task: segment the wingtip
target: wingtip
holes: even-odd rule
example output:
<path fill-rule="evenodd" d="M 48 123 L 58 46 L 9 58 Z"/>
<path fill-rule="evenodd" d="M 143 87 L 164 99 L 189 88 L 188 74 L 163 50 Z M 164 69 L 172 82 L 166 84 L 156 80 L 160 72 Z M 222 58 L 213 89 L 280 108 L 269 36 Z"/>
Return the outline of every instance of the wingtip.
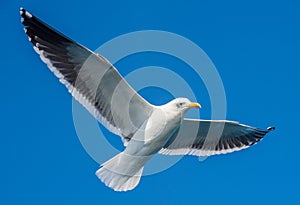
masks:
<path fill-rule="evenodd" d="M 268 131 L 272 131 L 275 130 L 275 127 L 268 127 L 267 129 Z"/>
<path fill-rule="evenodd" d="M 20 7 L 20 11 L 19 9 L 20 13 L 20 15 L 22 15 L 27 11 L 22 7 Z"/>
<path fill-rule="evenodd" d="M 24 19 L 24 17 L 31 18 L 32 18 L 32 14 L 31 14 L 26 10 L 22 7 L 20 7 L 20 14 Z"/>

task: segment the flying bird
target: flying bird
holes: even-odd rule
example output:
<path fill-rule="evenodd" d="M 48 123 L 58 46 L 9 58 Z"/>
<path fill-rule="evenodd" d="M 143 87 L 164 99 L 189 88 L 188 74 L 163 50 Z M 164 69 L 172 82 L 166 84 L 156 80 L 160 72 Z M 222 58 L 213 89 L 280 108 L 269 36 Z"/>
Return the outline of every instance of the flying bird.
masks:
<path fill-rule="evenodd" d="M 101 55 L 94 52 L 65 36 L 48 25 L 21 7 L 20 12 L 25 32 L 41 59 L 75 98 L 80 103 L 102 124 L 113 133 L 120 136 L 125 146 L 125 150 L 101 165 L 96 174 L 105 185 L 116 191 L 126 191 L 134 189 L 138 184 L 142 175 L 143 169 L 148 160 L 155 154 L 208 156 L 228 153 L 244 149 L 259 142 L 269 131 L 274 130 L 274 126 L 266 129 L 261 129 L 241 124 L 237 122 L 224 120 L 205 120 L 184 118 L 187 111 L 192 108 L 201 108 L 200 104 L 193 102 L 186 98 L 177 98 L 164 105 L 156 106 L 149 103 L 128 84 L 113 65 Z"/>

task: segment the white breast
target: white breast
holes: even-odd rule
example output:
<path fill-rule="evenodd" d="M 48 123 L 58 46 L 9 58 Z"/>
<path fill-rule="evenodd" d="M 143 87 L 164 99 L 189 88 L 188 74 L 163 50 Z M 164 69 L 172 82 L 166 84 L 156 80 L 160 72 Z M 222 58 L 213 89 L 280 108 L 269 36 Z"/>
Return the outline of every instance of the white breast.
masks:
<path fill-rule="evenodd" d="M 169 112 L 166 110 L 160 108 L 162 107 L 157 107 L 153 112 L 150 117 L 136 133 L 130 141 L 126 149 L 127 154 L 146 155 L 153 154 L 160 150 L 169 136 L 172 131 L 178 127 L 181 120 L 181 116 L 173 112 Z"/>

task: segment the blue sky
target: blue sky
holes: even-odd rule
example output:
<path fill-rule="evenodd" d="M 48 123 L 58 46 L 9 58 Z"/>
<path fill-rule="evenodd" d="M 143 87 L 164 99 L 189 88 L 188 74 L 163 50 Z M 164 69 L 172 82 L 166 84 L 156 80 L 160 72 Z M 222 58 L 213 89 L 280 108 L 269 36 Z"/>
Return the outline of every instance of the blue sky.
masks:
<path fill-rule="evenodd" d="M 0 204 L 127 204 L 296 204 L 300 204 L 299 187 L 300 180 L 299 153 L 299 122 L 300 40 L 300 24 L 299 3 L 295 1 L 189 1 L 104 1 L 88 0 L 82 1 L 50 0 L 11 1 L 5 0 L 0 3 L 1 7 L 1 50 L 2 72 L 0 76 L 1 92 L 1 133 L 0 154 L 1 158 L 0 181 Z M 84 45 L 92 49 L 121 34 L 146 29 L 163 30 L 179 34 L 193 41 L 207 53 L 214 63 L 223 81 L 227 99 L 227 119 L 233 120 L 263 128 L 273 124 L 277 130 L 266 136 L 262 142 L 246 150 L 226 155 L 212 157 L 201 163 L 196 157 L 187 156 L 171 168 L 158 174 L 143 177 L 138 187 L 133 191 L 125 193 L 117 193 L 104 186 L 93 174 L 99 165 L 85 151 L 77 138 L 72 119 L 72 99 L 66 90 L 47 69 L 34 52 L 23 31 L 19 15 L 19 6 L 24 7 L 57 29 Z M 170 66 L 177 70 L 184 69 L 184 65 L 168 56 L 147 54 L 132 56 L 115 64 L 121 73 L 125 74 L 141 66 L 153 65 Z M 171 97 L 165 92 L 152 89 L 145 93 L 147 99 L 154 103 L 162 103 Z M 209 101 L 204 89 L 202 96 L 200 91 L 198 100 L 204 105 L 200 115 L 204 118 L 210 118 Z"/>

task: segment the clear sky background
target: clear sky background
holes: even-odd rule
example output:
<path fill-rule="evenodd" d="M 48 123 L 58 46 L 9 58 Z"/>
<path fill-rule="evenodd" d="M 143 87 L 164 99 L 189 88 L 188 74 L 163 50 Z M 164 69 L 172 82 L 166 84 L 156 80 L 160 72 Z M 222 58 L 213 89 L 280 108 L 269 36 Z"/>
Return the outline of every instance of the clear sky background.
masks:
<path fill-rule="evenodd" d="M 0 77 L 1 99 L 0 103 L 1 123 L 0 157 L 1 161 L 0 178 L 0 204 L 153 204 L 300 204 L 299 128 L 300 34 L 300 4 L 296 1 L 201 1 L 110 1 L 88 0 L 83 1 L 49 0 L 1 0 L 1 33 L 1 73 Z M 276 126 L 276 131 L 268 134 L 262 142 L 246 150 L 226 155 L 211 157 L 200 163 L 196 157 L 187 156 L 171 168 L 158 174 L 143 177 L 139 185 L 135 190 L 125 193 L 116 193 L 102 184 L 94 174 L 99 165 L 85 151 L 77 138 L 72 119 L 71 97 L 66 90 L 47 69 L 34 52 L 23 31 L 23 27 L 20 22 L 19 9 L 21 5 L 51 25 L 80 43 L 92 49 L 121 34 L 141 30 L 150 29 L 170 31 L 190 39 L 202 48 L 212 59 L 223 81 L 227 98 L 227 119 L 233 120 L 263 128 L 272 125 Z M 156 65 L 170 67 L 179 70 L 185 69 L 181 62 L 174 62 L 167 56 L 150 54 L 130 57 L 117 63 L 121 73 L 125 74 L 141 66 Z M 163 103 L 170 97 L 165 93 L 154 89 L 144 93 L 147 99 L 155 104 Z M 203 118 L 209 119 L 209 101 L 204 91 L 198 99 L 204 106 L 200 113 Z M 155 93 L 156 98 L 151 96 L 151 92 Z"/>

